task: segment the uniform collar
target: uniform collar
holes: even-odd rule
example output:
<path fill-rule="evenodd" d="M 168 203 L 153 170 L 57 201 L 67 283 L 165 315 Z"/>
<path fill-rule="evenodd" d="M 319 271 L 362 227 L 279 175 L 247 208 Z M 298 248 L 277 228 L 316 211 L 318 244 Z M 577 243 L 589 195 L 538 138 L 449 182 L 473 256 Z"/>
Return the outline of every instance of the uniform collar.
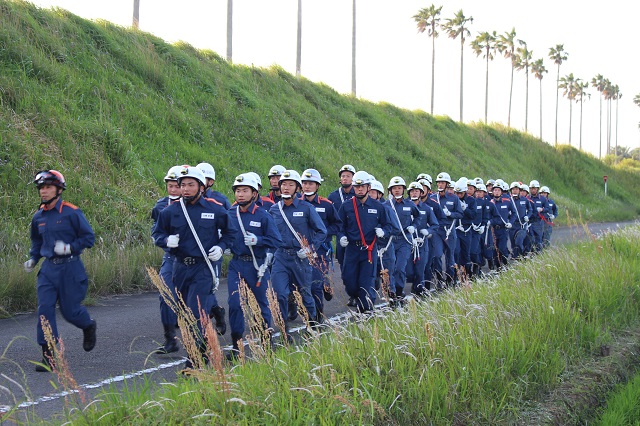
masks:
<path fill-rule="evenodd" d="M 59 211 L 61 214 L 62 210 L 62 197 L 60 196 L 55 204 L 51 204 L 51 203 L 47 205 L 41 204 L 41 208 L 45 211 L 49 211 L 55 209 Z"/>
<path fill-rule="evenodd" d="M 240 214 L 244 214 L 248 213 L 251 214 L 255 214 L 255 212 L 259 207 L 259 206 L 256 202 L 252 202 L 248 207 L 247 211 L 243 211 L 241 210 L 239 205 L 236 204 L 236 208 L 237 207 Z"/>

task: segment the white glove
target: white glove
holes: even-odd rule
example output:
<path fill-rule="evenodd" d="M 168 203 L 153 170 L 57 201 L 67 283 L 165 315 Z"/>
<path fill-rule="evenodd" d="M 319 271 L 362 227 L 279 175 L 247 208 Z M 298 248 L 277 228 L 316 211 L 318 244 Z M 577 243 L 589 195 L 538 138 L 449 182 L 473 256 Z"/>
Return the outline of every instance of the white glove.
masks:
<path fill-rule="evenodd" d="M 70 244 L 65 243 L 61 240 L 57 240 L 55 243 L 54 250 L 55 254 L 60 255 L 58 256 L 70 255 L 71 251 Z"/>
<path fill-rule="evenodd" d="M 379 238 L 383 238 L 385 234 L 383 230 L 381 228 L 377 227 L 375 229 L 376 236 Z"/>
<path fill-rule="evenodd" d="M 254 246 L 257 244 L 258 240 L 256 235 L 252 233 L 247 233 L 244 237 L 244 241 L 245 245 L 250 246 Z"/>
<path fill-rule="evenodd" d="M 548 215 L 550 220 L 554 220 L 555 219 L 555 215 L 551 214 Z"/>
<path fill-rule="evenodd" d="M 483 234 L 485 230 L 485 226 L 479 226 L 476 230 L 479 234 Z"/>
<path fill-rule="evenodd" d="M 426 239 L 428 239 L 432 238 L 433 234 L 431 233 L 429 233 L 426 237 Z"/>
<path fill-rule="evenodd" d="M 443 209 L 444 214 L 448 217 L 451 216 L 451 213 L 446 206 Z"/>
<path fill-rule="evenodd" d="M 347 247 L 349 243 L 348 238 L 345 236 L 344 236 L 340 238 L 339 242 L 342 247 Z"/>
<path fill-rule="evenodd" d="M 540 212 L 542 212 L 544 209 L 541 207 L 537 207 L 537 211 Z"/>
<path fill-rule="evenodd" d="M 30 259 L 24 263 L 24 269 L 26 273 L 28 273 L 32 272 L 36 265 L 36 261 L 34 259 Z"/>
<path fill-rule="evenodd" d="M 211 261 L 215 262 L 221 259 L 223 255 L 223 250 L 218 245 L 212 247 L 209 251 L 208 257 Z"/>
<path fill-rule="evenodd" d="M 232 253 L 230 248 L 226 248 L 224 251 L 224 255 L 231 255 Z"/>
<path fill-rule="evenodd" d="M 505 228 L 510 229 L 512 228 L 512 224 L 509 222 L 508 221 L 505 225 Z"/>
<path fill-rule="evenodd" d="M 407 226 L 406 230 L 409 234 L 413 234 L 415 231 L 415 227 L 411 225 Z"/>
<path fill-rule="evenodd" d="M 424 243 L 424 239 L 419 237 L 414 240 L 419 244 L 423 244 Z"/>
<path fill-rule="evenodd" d="M 460 225 L 455 228 L 458 230 L 463 231 L 465 230 L 464 226 Z"/>
<path fill-rule="evenodd" d="M 491 225 L 491 221 L 489 220 L 488 219 L 486 227 L 489 228 Z"/>
<path fill-rule="evenodd" d="M 308 257 L 308 253 L 309 253 L 308 249 L 302 248 L 297 252 L 298 257 L 301 259 L 305 259 Z"/>
<path fill-rule="evenodd" d="M 167 237 L 167 247 L 170 248 L 177 248 L 179 244 L 179 235 L 177 234 L 173 235 L 169 235 L 171 236 Z"/>
<path fill-rule="evenodd" d="M 529 222 L 529 218 L 528 216 L 524 216 L 523 218 L 524 222 Z"/>
<path fill-rule="evenodd" d="M 273 262 L 274 254 L 269 252 L 269 253 L 266 254 L 265 260 L 265 264 L 268 266 L 272 264 Z"/>
<path fill-rule="evenodd" d="M 462 201 L 461 204 L 463 212 L 464 211 L 464 209 L 465 211 L 468 206 L 466 202 Z"/>
<path fill-rule="evenodd" d="M 259 266 L 258 272 L 258 276 L 261 277 L 263 277 L 265 273 L 267 268 L 267 264 L 262 264 L 264 265 Z"/>
<path fill-rule="evenodd" d="M 429 232 L 425 227 L 425 229 L 421 229 L 420 232 L 424 237 L 426 237 L 431 234 Z"/>

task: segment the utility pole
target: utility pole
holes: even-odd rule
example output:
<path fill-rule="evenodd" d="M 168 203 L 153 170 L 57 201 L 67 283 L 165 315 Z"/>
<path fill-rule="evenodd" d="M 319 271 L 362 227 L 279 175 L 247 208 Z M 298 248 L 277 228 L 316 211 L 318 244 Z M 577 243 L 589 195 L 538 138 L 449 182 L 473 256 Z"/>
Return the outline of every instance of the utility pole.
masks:
<path fill-rule="evenodd" d="M 233 18 L 232 20 L 233 12 L 233 0 L 227 0 L 227 58 L 226 58 L 228 62 L 232 62 L 232 46 L 233 24 Z"/>
<path fill-rule="evenodd" d="M 132 25 L 134 29 L 138 29 L 139 27 L 139 14 L 140 0 L 134 0 L 133 13 L 133 20 Z"/>
<path fill-rule="evenodd" d="M 301 74 L 301 46 L 302 24 L 302 0 L 298 0 L 297 28 L 297 45 L 296 68 L 296 77 L 300 78 Z"/>
<path fill-rule="evenodd" d="M 352 27 L 352 96 L 356 97 L 356 0 L 353 0 Z"/>

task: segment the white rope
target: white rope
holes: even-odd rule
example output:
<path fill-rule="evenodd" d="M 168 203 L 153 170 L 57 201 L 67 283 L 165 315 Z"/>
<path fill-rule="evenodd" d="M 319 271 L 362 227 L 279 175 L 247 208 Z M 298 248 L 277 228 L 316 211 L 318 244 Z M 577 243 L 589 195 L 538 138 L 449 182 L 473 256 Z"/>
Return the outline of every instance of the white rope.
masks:
<path fill-rule="evenodd" d="M 305 248 L 303 246 L 303 242 L 298 234 L 292 226 L 285 214 L 282 207 L 283 203 L 282 199 L 281 201 L 278 202 L 278 207 L 281 213 L 283 219 L 294 236 L 299 243 L 301 248 Z"/>
<path fill-rule="evenodd" d="M 207 253 L 203 247 L 191 220 L 188 214 L 185 203 L 183 198 L 180 198 L 180 203 L 186 220 L 192 233 L 210 271 L 213 277 L 213 286 L 212 293 L 215 293 L 217 291 L 219 284 L 219 279 L 211 263 Z"/>

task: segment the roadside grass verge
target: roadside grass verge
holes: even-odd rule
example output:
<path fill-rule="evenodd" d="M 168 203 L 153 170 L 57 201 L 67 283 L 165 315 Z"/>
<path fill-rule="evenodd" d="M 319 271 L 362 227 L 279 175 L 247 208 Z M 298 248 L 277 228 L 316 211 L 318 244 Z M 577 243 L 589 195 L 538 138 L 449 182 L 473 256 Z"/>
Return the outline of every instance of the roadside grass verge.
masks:
<path fill-rule="evenodd" d="M 561 384 L 563 373 L 599 352 L 619 330 L 640 325 L 640 227 L 633 227 L 558 249 L 551 249 L 531 259 L 515 264 L 507 271 L 489 280 L 479 281 L 455 291 L 446 292 L 429 301 L 411 303 L 404 309 L 376 316 L 365 321 L 333 326 L 307 344 L 288 351 L 280 350 L 258 362 L 249 362 L 229 368 L 222 381 L 215 372 L 199 374 L 197 380 L 182 379 L 141 394 L 106 394 L 102 402 L 91 405 L 78 416 L 68 417 L 75 424 L 124 424 L 214 422 L 218 424 L 293 424 L 313 422 L 323 424 L 487 424 L 527 422 L 523 414 Z"/>
<path fill-rule="evenodd" d="M 635 425 L 640 425 L 640 373 L 626 384 L 619 387 L 608 400 L 606 409 L 601 415 L 595 424 L 602 426 Z"/>

